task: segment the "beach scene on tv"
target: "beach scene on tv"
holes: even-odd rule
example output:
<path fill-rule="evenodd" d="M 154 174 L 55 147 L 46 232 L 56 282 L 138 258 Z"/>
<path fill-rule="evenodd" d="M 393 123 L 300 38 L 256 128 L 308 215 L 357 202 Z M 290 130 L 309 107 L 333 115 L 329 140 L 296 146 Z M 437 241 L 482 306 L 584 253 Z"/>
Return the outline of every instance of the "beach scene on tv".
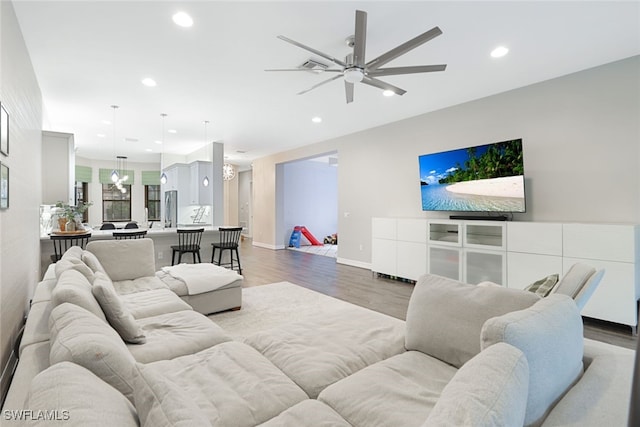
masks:
<path fill-rule="evenodd" d="M 420 181 L 423 210 L 487 212 L 525 212 L 524 171 L 522 139 L 513 140 L 419 156 Z"/>

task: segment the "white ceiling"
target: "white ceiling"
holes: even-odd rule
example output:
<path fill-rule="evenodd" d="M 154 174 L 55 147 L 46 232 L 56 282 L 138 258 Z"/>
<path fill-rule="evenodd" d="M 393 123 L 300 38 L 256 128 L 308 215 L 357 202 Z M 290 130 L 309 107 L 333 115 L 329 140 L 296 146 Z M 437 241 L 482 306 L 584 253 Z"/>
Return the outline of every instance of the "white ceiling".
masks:
<path fill-rule="evenodd" d="M 205 144 L 204 120 L 208 120 L 207 139 L 225 143 L 225 155 L 233 164 L 248 165 L 254 158 L 339 136 L 640 54 L 640 2 L 474 1 L 367 1 L 289 1 L 282 2 L 206 1 L 178 2 L 156 1 L 40 1 L 14 0 L 14 6 L 44 99 L 46 130 L 74 133 L 78 156 L 93 158 L 113 158 L 114 149 L 134 161 L 158 161 L 161 146 L 153 142 L 163 139 L 161 113 L 168 113 L 165 129 L 177 129 L 177 134 L 165 133 L 164 151 L 186 155 Z M 343 40 L 353 33 L 356 8 L 368 12 L 367 61 L 437 25 L 444 34 L 392 62 L 387 66 L 449 64 L 445 72 L 386 77 L 381 79 L 407 90 L 405 96 L 383 97 L 379 89 L 356 84 L 354 103 L 345 104 L 344 85 L 339 79 L 300 96 L 295 94 L 329 77 L 308 72 L 268 73 L 267 68 L 294 68 L 315 55 L 275 38 L 280 34 L 341 59 L 350 51 Z M 173 12 L 187 11 L 196 23 L 188 30 L 172 23 Z M 499 44 L 511 49 L 506 58 L 492 59 L 488 53 Z M 152 77 L 159 83 L 154 89 L 141 85 L 143 77 Z M 112 104 L 119 105 L 114 126 L 101 121 L 113 119 Z M 323 118 L 321 125 L 310 122 L 315 115 Z"/>

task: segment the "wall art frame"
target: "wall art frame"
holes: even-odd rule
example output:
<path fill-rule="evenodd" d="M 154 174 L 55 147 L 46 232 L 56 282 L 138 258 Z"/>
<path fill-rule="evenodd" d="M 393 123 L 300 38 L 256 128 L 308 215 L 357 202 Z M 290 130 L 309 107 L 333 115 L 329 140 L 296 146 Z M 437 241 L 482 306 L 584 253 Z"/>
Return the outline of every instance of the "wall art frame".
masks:
<path fill-rule="evenodd" d="M 0 103 L 0 152 L 5 156 L 9 156 L 9 115 L 3 103 Z"/>

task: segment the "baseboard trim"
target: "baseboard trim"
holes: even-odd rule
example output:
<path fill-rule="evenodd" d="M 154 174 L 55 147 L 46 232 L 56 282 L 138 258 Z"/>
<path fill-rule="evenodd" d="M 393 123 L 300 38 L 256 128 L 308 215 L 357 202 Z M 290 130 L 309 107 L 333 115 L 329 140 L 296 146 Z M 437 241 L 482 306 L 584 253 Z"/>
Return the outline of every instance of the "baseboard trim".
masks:
<path fill-rule="evenodd" d="M 18 363 L 18 358 L 13 350 L 10 355 L 9 359 L 1 374 L 0 379 L 0 408 L 4 405 L 5 398 L 6 398 L 11 381 L 12 378 Z"/>
<path fill-rule="evenodd" d="M 371 270 L 371 263 L 368 263 L 360 261 L 343 258 L 338 257 L 336 260 L 337 263 L 347 265 L 364 269 Z"/>
<path fill-rule="evenodd" d="M 274 245 L 258 242 L 254 241 L 253 240 L 252 245 L 255 246 L 268 249 L 276 250 L 280 250 L 285 249 L 285 246 L 283 245 Z"/>

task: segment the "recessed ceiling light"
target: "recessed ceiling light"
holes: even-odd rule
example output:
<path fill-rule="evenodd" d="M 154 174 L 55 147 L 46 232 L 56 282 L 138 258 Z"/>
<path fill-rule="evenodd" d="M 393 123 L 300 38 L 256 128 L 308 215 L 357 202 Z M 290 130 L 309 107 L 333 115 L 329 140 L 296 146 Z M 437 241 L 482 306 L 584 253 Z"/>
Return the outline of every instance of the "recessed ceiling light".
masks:
<path fill-rule="evenodd" d="M 106 125 L 110 125 L 112 124 L 111 121 L 107 120 L 102 120 L 102 123 Z"/>
<path fill-rule="evenodd" d="M 499 58 L 505 56 L 509 51 L 509 49 L 503 46 L 497 46 L 491 53 L 491 57 L 495 58 Z"/>
<path fill-rule="evenodd" d="M 102 133 L 98 134 L 97 133 L 97 137 L 101 138 L 105 138 L 107 136 L 104 134 L 100 134 Z"/>
<path fill-rule="evenodd" d="M 176 25 L 183 27 L 191 27 L 193 24 L 193 20 L 190 15 L 184 12 L 176 12 L 172 17 L 173 20 Z"/>
<path fill-rule="evenodd" d="M 153 87 L 157 86 L 157 84 L 155 80 L 151 78 L 145 78 L 142 80 L 142 84 L 148 87 Z"/>
<path fill-rule="evenodd" d="M 170 133 L 175 134 L 177 133 L 177 130 L 173 129 L 170 129 L 166 132 Z"/>
<path fill-rule="evenodd" d="M 317 116 L 315 117 L 314 117 L 310 120 L 314 123 L 320 123 L 322 122 L 322 118 Z"/>
<path fill-rule="evenodd" d="M 152 152 L 153 150 L 149 148 L 148 148 L 144 151 L 148 152 Z"/>
<path fill-rule="evenodd" d="M 394 96 L 395 94 L 395 92 L 391 90 L 384 90 L 383 92 L 383 96 L 388 97 Z"/>
<path fill-rule="evenodd" d="M 162 144 L 162 141 L 158 140 L 154 141 L 156 144 Z"/>

